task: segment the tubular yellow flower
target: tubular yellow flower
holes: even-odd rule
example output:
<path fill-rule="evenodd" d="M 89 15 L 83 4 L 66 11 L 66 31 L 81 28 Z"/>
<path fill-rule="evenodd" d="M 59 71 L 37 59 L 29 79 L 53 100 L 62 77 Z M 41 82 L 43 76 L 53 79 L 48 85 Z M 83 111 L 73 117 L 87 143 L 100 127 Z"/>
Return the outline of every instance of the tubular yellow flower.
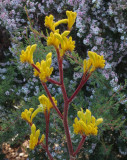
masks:
<path fill-rule="evenodd" d="M 38 143 L 42 142 L 43 143 L 45 137 L 44 134 L 42 136 L 40 142 L 39 140 L 40 132 L 39 128 L 36 132 L 36 127 L 34 123 L 31 128 L 31 133 L 29 143 L 29 148 L 33 150 Z"/>
<path fill-rule="evenodd" d="M 69 35 L 70 31 L 65 31 L 61 34 L 60 34 L 56 32 L 54 35 L 60 42 L 62 45 L 64 37 L 67 37 Z"/>
<path fill-rule="evenodd" d="M 34 63 L 33 60 L 33 52 L 35 51 L 37 44 L 35 44 L 31 46 L 29 45 L 26 49 L 26 51 L 23 50 L 21 51 L 20 60 L 22 63 L 28 62 L 29 64 L 33 64 Z"/>
<path fill-rule="evenodd" d="M 90 59 L 86 60 L 87 59 L 84 59 L 83 64 L 83 69 L 84 73 L 87 71 L 89 71 L 92 64 Z"/>
<path fill-rule="evenodd" d="M 77 14 L 76 12 L 68 11 L 66 11 L 66 14 L 68 18 L 68 30 L 71 30 L 72 27 L 75 22 L 75 21 Z"/>
<path fill-rule="evenodd" d="M 38 113 L 43 112 L 44 112 L 44 108 L 40 106 L 32 113 L 31 118 L 31 123 L 33 119 Z"/>
<path fill-rule="evenodd" d="M 74 50 L 75 46 L 75 41 L 72 41 L 72 37 L 67 38 L 66 36 L 71 32 L 68 31 L 66 31 L 61 35 L 57 33 L 54 34 L 56 38 L 60 41 L 61 45 L 60 54 L 60 56 L 63 56 L 66 51 L 71 51 L 72 52 Z"/>
<path fill-rule="evenodd" d="M 53 109 L 53 106 L 49 98 L 48 97 L 47 98 L 44 94 L 39 97 L 40 105 L 41 103 L 44 107 L 44 111 L 45 113 L 47 109 L 48 113 L 52 107 Z M 57 106 L 57 102 L 53 96 L 52 98 L 53 100 L 56 106 Z"/>
<path fill-rule="evenodd" d="M 100 68 L 104 68 L 105 64 L 105 61 L 103 56 L 101 56 L 94 52 L 90 51 L 88 52 L 88 56 L 89 56 L 92 63 L 92 66 L 91 71 L 92 73 L 95 69 Z"/>
<path fill-rule="evenodd" d="M 39 76 L 39 72 L 34 68 L 34 76 Z M 40 71 L 41 66 L 39 62 L 37 62 L 36 65 L 36 66 Z"/>
<path fill-rule="evenodd" d="M 80 112 L 79 110 L 77 114 L 79 118 L 79 121 L 77 117 L 75 118 L 73 126 L 74 128 L 74 132 L 75 134 L 79 134 L 83 135 L 83 134 L 87 136 L 90 135 L 97 135 L 98 131 L 98 127 L 97 126 L 104 121 L 102 120 L 104 119 L 100 118 L 96 120 L 94 116 L 91 116 L 91 114 L 90 110 L 86 109 L 86 111 L 87 112 L 83 113 L 83 109 L 82 108 Z"/>
<path fill-rule="evenodd" d="M 49 37 L 47 39 L 47 45 L 50 46 L 48 45 L 53 45 L 55 48 L 59 48 L 59 44 L 60 44 L 59 40 L 55 37 L 53 32 L 51 32 Z M 59 33 L 59 29 L 58 31 L 57 29 L 55 33 Z"/>
<path fill-rule="evenodd" d="M 31 124 L 34 117 L 37 115 L 39 112 L 44 112 L 44 110 L 43 107 L 39 107 L 35 110 L 34 113 L 33 110 L 34 110 L 34 108 L 30 108 L 28 111 L 26 108 L 25 111 L 21 113 L 21 117 L 22 117 L 22 119 L 26 120 L 29 123 Z M 33 112 L 33 113 L 32 113 Z"/>
<path fill-rule="evenodd" d="M 52 20 L 54 19 L 53 15 L 48 15 L 50 16 L 46 16 L 45 19 L 45 26 L 47 27 L 54 32 L 55 32 L 55 22 Z"/>
<path fill-rule="evenodd" d="M 105 60 L 104 60 L 103 56 L 101 56 L 94 52 L 90 51 L 88 51 L 88 53 L 89 59 L 87 60 L 85 59 L 83 63 L 83 70 L 85 74 L 86 70 L 88 72 L 92 72 L 96 70 L 98 68 L 104 68 L 105 64 Z"/>
<path fill-rule="evenodd" d="M 50 53 L 52 52 L 48 53 L 46 57 L 46 61 L 42 60 L 40 66 L 39 70 L 40 69 L 39 77 L 41 81 L 42 79 L 43 82 L 47 82 L 47 78 L 51 76 L 49 75 L 51 75 L 53 71 L 53 67 L 50 67 L 52 62 L 52 53 Z"/>
<path fill-rule="evenodd" d="M 55 27 L 56 27 L 62 23 L 68 23 L 68 19 L 64 19 L 60 20 L 55 23 Z"/>
<path fill-rule="evenodd" d="M 25 120 L 29 123 L 31 123 L 31 115 L 34 109 L 35 108 L 30 108 L 29 110 L 25 109 L 25 111 L 21 113 L 21 118 Z"/>
<path fill-rule="evenodd" d="M 40 140 L 40 144 L 42 141 L 42 144 L 45 138 L 45 135 L 43 134 Z"/>
<path fill-rule="evenodd" d="M 65 37 L 63 39 L 63 43 L 61 45 L 60 55 L 63 56 L 66 51 L 71 51 L 72 52 L 74 50 L 75 46 L 75 41 L 72 41 L 72 37 L 69 37 L 69 39 Z"/>
<path fill-rule="evenodd" d="M 63 43 L 63 38 L 59 33 L 55 33 L 54 36 L 58 39 L 60 43 Z"/>
<path fill-rule="evenodd" d="M 63 37 L 67 37 L 69 35 L 70 31 L 65 31 L 60 35 Z"/>

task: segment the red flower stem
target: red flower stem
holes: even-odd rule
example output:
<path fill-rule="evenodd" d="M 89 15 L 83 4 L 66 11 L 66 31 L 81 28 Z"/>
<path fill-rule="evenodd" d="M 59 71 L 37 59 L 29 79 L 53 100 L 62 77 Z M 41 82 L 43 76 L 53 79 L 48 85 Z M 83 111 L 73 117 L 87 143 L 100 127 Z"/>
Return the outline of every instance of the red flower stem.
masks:
<path fill-rule="evenodd" d="M 60 78 L 61 88 L 63 94 L 64 102 L 64 108 L 63 123 L 65 132 L 67 140 L 68 149 L 69 151 L 70 159 L 73 159 L 70 157 L 73 157 L 73 148 L 71 139 L 68 125 L 68 110 L 69 106 L 68 99 L 66 91 L 64 84 L 63 77 L 63 72 L 62 61 L 62 57 L 60 57 L 60 54 L 58 49 L 56 49 L 58 61 L 59 67 Z"/>
<path fill-rule="evenodd" d="M 47 80 L 52 83 L 59 86 L 61 85 L 61 83 L 50 78 L 47 79 Z"/>
<path fill-rule="evenodd" d="M 49 121 L 50 115 L 50 111 L 48 112 L 47 110 L 44 115 L 45 115 L 46 125 L 46 148 L 48 148 L 48 141 L 49 127 Z"/>
<path fill-rule="evenodd" d="M 52 156 L 47 147 L 43 144 L 42 143 L 42 148 L 46 151 L 48 156 L 50 160 L 54 160 Z"/>
<path fill-rule="evenodd" d="M 85 76 L 84 73 L 80 83 L 78 87 L 73 94 L 69 99 L 68 102 L 69 100 L 69 104 L 71 102 L 78 93 L 80 90 L 82 88 Z"/>
<path fill-rule="evenodd" d="M 44 88 L 50 100 L 53 105 L 53 106 L 57 112 L 61 119 L 63 119 L 63 117 L 61 113 L 57 107 L 54 103 L 52 99 L 51 95 L 46 85 L 46 84 L 41 81 Z M 35 64 L 30 64 L 37 70 L 40 74 L 40 70 L 38 68 L 38 66 L 37 68 Z"/>
<path fill-rule="evenodd" d="M 45 111 L 44 115 L 45 115 L 46 128 L 46 147 L 47 149 L 48 139 L 47 134 L 48 136 L 47 129 L 47 124 L 48 126 L 47 121 L 47 113 L 46 112 L 48 111 Z"/>
<path fill-rule="evenodd" d="M 35 64 L 31 64 L 31 66 L 33 66 L 40 74 L 40 71 L 38 67 L 37 68 Z"/>
<path fill-rule="evenodd" d="M 61 73 L 60 68 L 60 63 L 59 65 L 60 59 L 60 53 L 58 48 L 54 48 L 56 49 L 57 57 L 58 62 L 59 74 Z M 60 79 L 60 84 L 61 82 L 61 77 Z"/>
<path fill-rule="evenodd" d="M 46 151 L 48 156 L 50 160 L 54 160 L 51 154 L 48 149 Z"/>
<path fill-rule="evenodd" d="M 68 99 L 66 91 L 64 84 L 64 79 L 63 81 L 64 77 L 63 79 L 63 73 L 62 60 L 63 60 L 61 56 L 60 58 L 60 54 L 59 49 L 56 48 L 57 55 L 58 61 L 59 71 L 60 77 L 61 89 L 63 93 L 64 102 L 65 100 L 69 100 Z"/>
<path fill-rule="evenodd" d="M 46 146 L 48 149 L 48 141 L 49 129 L 49 122 L 50 116 L 50 112 L 49 110 L 47 117 L 47 139 Z"/>
<path fill-rule="evenodd" d="M 64 128 L 66 136 L 67 142 L 69 153 L 70 156 L 73 156 L 73 148 L 71 139 L 68 125 L 68 108 L 69 104 L 70 103 L 66 102 L 64 104 L 64 113 L 63 120 Z"/>
<path fill-rule="evenodd" d="M 69 101 L 69 103 L 72 101 L 79 92 L 84 85 L 87 81 L 91 75 L 90 73 L 86 78 L 85 76 L 87 75 L 85 74 L 84 73 L 81 81 L 78 87 L 71 97 L 70 97 L 68 101 Z"/>
<path fill-rule="evenodd" d="M 46 83 L 41 82 L 50 100 L 54 108 L 57 112 L 61 119 L 63 119 L 63 116 L 55 104 L 49 91 L 47 87 Z"/>
<path fill-rule="evenodd" d="M 76 150 L 73 155 L 74 156 L 76 156 L 78 152 L 79 152 L 83 145 L 85 141 L 86 137 L 87 136 L 82 136 L 82 138 Z"/>

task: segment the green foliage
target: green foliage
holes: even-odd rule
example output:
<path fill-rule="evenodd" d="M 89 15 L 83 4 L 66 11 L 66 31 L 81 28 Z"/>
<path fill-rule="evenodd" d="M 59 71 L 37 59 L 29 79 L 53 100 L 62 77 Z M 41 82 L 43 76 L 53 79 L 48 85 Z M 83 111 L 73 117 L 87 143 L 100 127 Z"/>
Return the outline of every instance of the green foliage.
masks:
<path fill-rule="evenodd" d="M 24 140 L 28 134 L 29 129 L 27 124 L 23 121 L 21 119 L 21 110 L 19 109 L 15 111 L 13 110 L 12 110 L 7 114 L 9 115 L 0 121 L 1 125 L 0 140 L 0 144 L 4 143 L 2 142 L 7 142 L 11 144 L 12 145 L 17 144 L 21 144 Z"/>
<path fill-rule="evenodd" d="M 18 98 L 20 97 L 16 97 L 15 95 L 18 90 L 18 86 L 16 89 L 14 80 L 15 76 L 15 66 L 11 66 L 9 67 L 8 67 L 6 75 L 5 74 L 5 78 L 3 81 L 0 77 L 0 98 L 1 96 L 0 100 L 0 104 L 2 105 L 11 107 L 12 105 L 13 104 L 20 99 Z M 6 93 L 7 92 L 9 93 Z"/>
<path fill-rule="evenodd" d="M 71 54 L 67 53 L 66 54 L 67 58 L 72 65 L 74 65 L 74 71 L 78 71 L 81 72 L 84 70 L 82 68 L 83 64 L 83 60 L 79 55 L 78 53 L 73 51 Z"/>
<path fill-rule="evenodd" d="M 1 127 L 2 129 L 0 133 L 0 144 L 2 144 L 4 142 L 8 142 L 12 145 L 21 144 L 25 139 L 29 137 L 30 131 L 30 129 L 28 125 L 25 121 L 21 119 L 21 114 L 25 109 L 34 108 L 36 109 L 39 104 L 39 102 L 36 96 L 34 96 L 27 102 L 21 101 L 19 105 L 15 107 L 17 109 L 12 109 L 8 112 L 8 116 L 5 117 L 1 119 L 0 124 L 1 122 Z M 38 125 L 41 129 L 41 132 L 44 132 L 44 126 L 42 126 L 42 123 L 46 123 L 42 120 L 44 120 L 44 116 L 42 119 L 42 116 L 39 115 L 38 117 L 34 119 L 34 122 L 37 123 L 37 127 Z"/>

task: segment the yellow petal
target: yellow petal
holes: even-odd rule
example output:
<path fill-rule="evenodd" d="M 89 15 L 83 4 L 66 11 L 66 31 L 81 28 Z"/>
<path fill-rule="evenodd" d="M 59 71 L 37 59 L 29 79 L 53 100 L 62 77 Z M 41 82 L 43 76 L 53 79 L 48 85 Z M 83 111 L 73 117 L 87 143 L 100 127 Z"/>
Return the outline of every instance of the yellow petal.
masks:
<path fill-rule="evenodd" d="M 96 120 L 96 124 L 97 126 L 103 122 L 103 118 L 100 118 Z"/>

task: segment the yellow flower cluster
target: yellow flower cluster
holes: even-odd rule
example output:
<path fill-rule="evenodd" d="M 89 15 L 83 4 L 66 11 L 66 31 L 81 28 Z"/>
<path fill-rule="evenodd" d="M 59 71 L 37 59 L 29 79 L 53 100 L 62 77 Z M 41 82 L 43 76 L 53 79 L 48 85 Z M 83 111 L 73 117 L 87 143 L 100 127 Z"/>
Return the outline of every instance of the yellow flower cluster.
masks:
<path fill-rule="evenodd" d="M 66 11 L 66 14 L 68 18 L 68 30 L 71 30 L 72 27 L 75 22 L 75 21 L 77 14 L 76 12 L 68 11 Z"/>
<path fill-rule="evenodd" d="M 56 22 L 53 21 L 54 18 L 53 15 L 46 16 L 45 19 L 45 26 L 49 28 L 51 31 L 55 32 L 55 27 L 56 27 L 62 23 L 68 23 L 68 30 L 71 30 L 72 27 L 75 22 L 77 14 L 76 12 L 68 11 L 66 11 L 66 16 L 67 14 L 68 19 L 63 19 Z"/>
<path fill-rule="evenodd" d="M 52 61 L 52 53 L 50 53 L 52 52 L 48 53 L 46 57 L 46 61 L 42 60 L 41 63 L 37 62 L 36 64 L 36 68 L 37 66 L 40 71 L 39 73 L 35 68 L 34 70 L 34 74 L 35 76 L 39 76 L 40 80 L 44 82 L 47 82 L 47 78 L 50 77 L 51 73 L 52 75 L 53 67 L 50 68 Z"/>
<path fill-rule="evenodd" d="M 47 27 L 54 32 L 55 32 L 55 22 L 52 20 L 54 19 L 53 15 L 48 15 L 50 16 L 46 16 L 45 19 L 45 26 Z"/>
<path fill-rule="evenodd" d="M 87 61 L 85 58 L 83 66 L 84 74 L 87 70 L 87 72 L 92 72 L 96 70 L 98 68 L 104 68 L 105 64 L 105 61 L 103 56 L 101 56 L 94 52 L 90 51 L 88 53 L 89 58 Z"/>
<path fill-rule="evenodd" d="M 39 97 L 40 104 L 42 104 L 44 108 L 44 112 L 48 111 L 49 112 L 52 107 L 53 109 L 53 106 L 49 98 L 48 97 L 47 98 L 44 94 Z M 52 97 L 53 101 L 57 107 L 57 99 L 56 101 L 54 97 Z"/>
<path fill-rule="evenodd" d="M 35 50 L 37 45 L 35 44 L 31 46 L 29 45 L 26 49 L 26 51 L 23 50 L 21 51 L 20 60 L 22 63 L 28 62 L 29 64 L 33 64 L 34 63 L 33 60 L 33 53 Z"/>
<path fill-rule="evenodd" d="M 75 41 L 72 41 L 72 37 L 67 38 L 66 36 L 71 32 L 68 31 L 66 31 L 61 35 L 57 33 L 54 34 L 56 38 L 60 41 L 61 47 L 60 52 L 60 56 L 63 56 L 66 51 L 71 51 L 72 52 L 74 50 L 75 46 Z"/>
<path fill-rule="evenodd" d="M 68 37 L 64 37 L 63 39 L 63 43 L 61 43 L 60 55 L 63 56 L 66 51 L 71 51 L 72 52 L 74 50 L 75 46 L 75 41 L 72 41 L 72 37 L 66 38 Z"/>
<path fill-rule="evenodd" d="M 47 45 L 52 45 L 56 48 L 59 48 L 59 44 L 60 46 L 60 56 L 63 56 L 66 51 L 71 51 L 72 52 L 74 50 L 75 46 L 75 41 L 72 41 L 72 37 L 67 38 L 66 36 L 70 33 L 69 31 L 65 31 L 64 33 L 60 35 L 57 31 L 56 33 L 51 32 L 50 35 L 47 40 Z"/>
<path fill-rule="evenodd" d="M 21 117 L 22 117 L 22 119 L 26 120 L 28 123 L 32 124 L 32 121 L 33 119 L 39 112 L 44 112 L 44 110 L 43 107 L 39 107 L 33 112 L 34 108 L 30 108 L 29 110 L 25 109 L 25 111 L 21 113 Z M 32 112 L 33 112 L 33 113 Z"/>
<path fill-rule="evenodd" d="M 47 39 L 47 45 L 52 45 L 57 49 L 59 49 L 60 46 L 60 55 L 63 56 L 66 51 L 71 51 L 71 53 L 74 49 L 75 47 L 75 43 L 76 42 L 72 41 L 72 37 L 67 38 L 67 36 L 68 36 L 73 25 L 75 21 L 76 17 L 77 14 L 74 12 L 70 11 L 66 11 L 66 16 L 67 14 L 68 19 L 64 19 L 57 21 L 59 22 L 55 22 L 53 21 L 53 17 L 52 15 L 48 16 L 46 16 L 45 21 L 45 26 L 49 28 L 53 32 L 51 32 L 49 37 Z M 55 30 L 55 26 L 56 27 L 62 23 L 68 23 L 68 31 L 63 32 L 65 33 L 59 34 L 59 29 Z"/>
<path fill-rule="evenodd" d="M 98 127 L 97 126 L 104 121 L 102 120 L 104 119 L 100 118 L 96 120 L 94 116 L 91 116 L 91 114 L 90 110 L 86 109 L 86 111 L 87 112 L 83 113 L 83 109 L 82 108 L 80 112 L 79 110 L 77 114 L 79 118 L 79 121 L 77 117 L 75 118 L 73 126 L 74 128 L 74 132 L 75 134 L 79 134 L 83 135 L 83 134 L 87 136 L 90 135 L 97 135 L 98 131 Z"/>
<path fill-rule="evenodd" d="M 33 150 L 38 143 L 43 143 L 45 136 L 44 134 L 42 135 L 40 141 L 38 139 L 40 135 L 40 131 L 39 128 L 36 132 L 36 127 L 34 123 L 31 128 L 31 133 L 29 143 L 29 148 Z"/>
<path fill-rule="evenodd" d="M 53 32 L 51 32 L 49 37 L 47 39 L 47 45 L 50 46 L 48 45 L 52 45 L 56 48 L 59 48 L 60 41 L 58 40 Z M 56 30 L 56 33 L 59 33 L 59 30 Z"/>
<path fill-rule="evenodd" d="M 47 82 L 47 78 L 50 77 L 51 73 L 52 75 L 53 67 L 50 67 L 52 62 L 52 53 L 50 53 L 52 52 L 48 53 L 46 57 L 46 61 L 42 60 L 41 63 L 37 62 L 36 65 L 36 66 L 40 71 L 40 72 L 35 69 L 34 70 L 34 74 L 35 76 L 39 76 L 40 80 L 44 81 L 42 82 Z M 27 47 L 25 52 L 24 50 L 21 51 L 20 60 L 22 63 L 27 62 L 34 65 L 33 58 L 33 53 L 35 50 L 37 45 L 35 44 L 31 46 L 29 46 Z"/>

